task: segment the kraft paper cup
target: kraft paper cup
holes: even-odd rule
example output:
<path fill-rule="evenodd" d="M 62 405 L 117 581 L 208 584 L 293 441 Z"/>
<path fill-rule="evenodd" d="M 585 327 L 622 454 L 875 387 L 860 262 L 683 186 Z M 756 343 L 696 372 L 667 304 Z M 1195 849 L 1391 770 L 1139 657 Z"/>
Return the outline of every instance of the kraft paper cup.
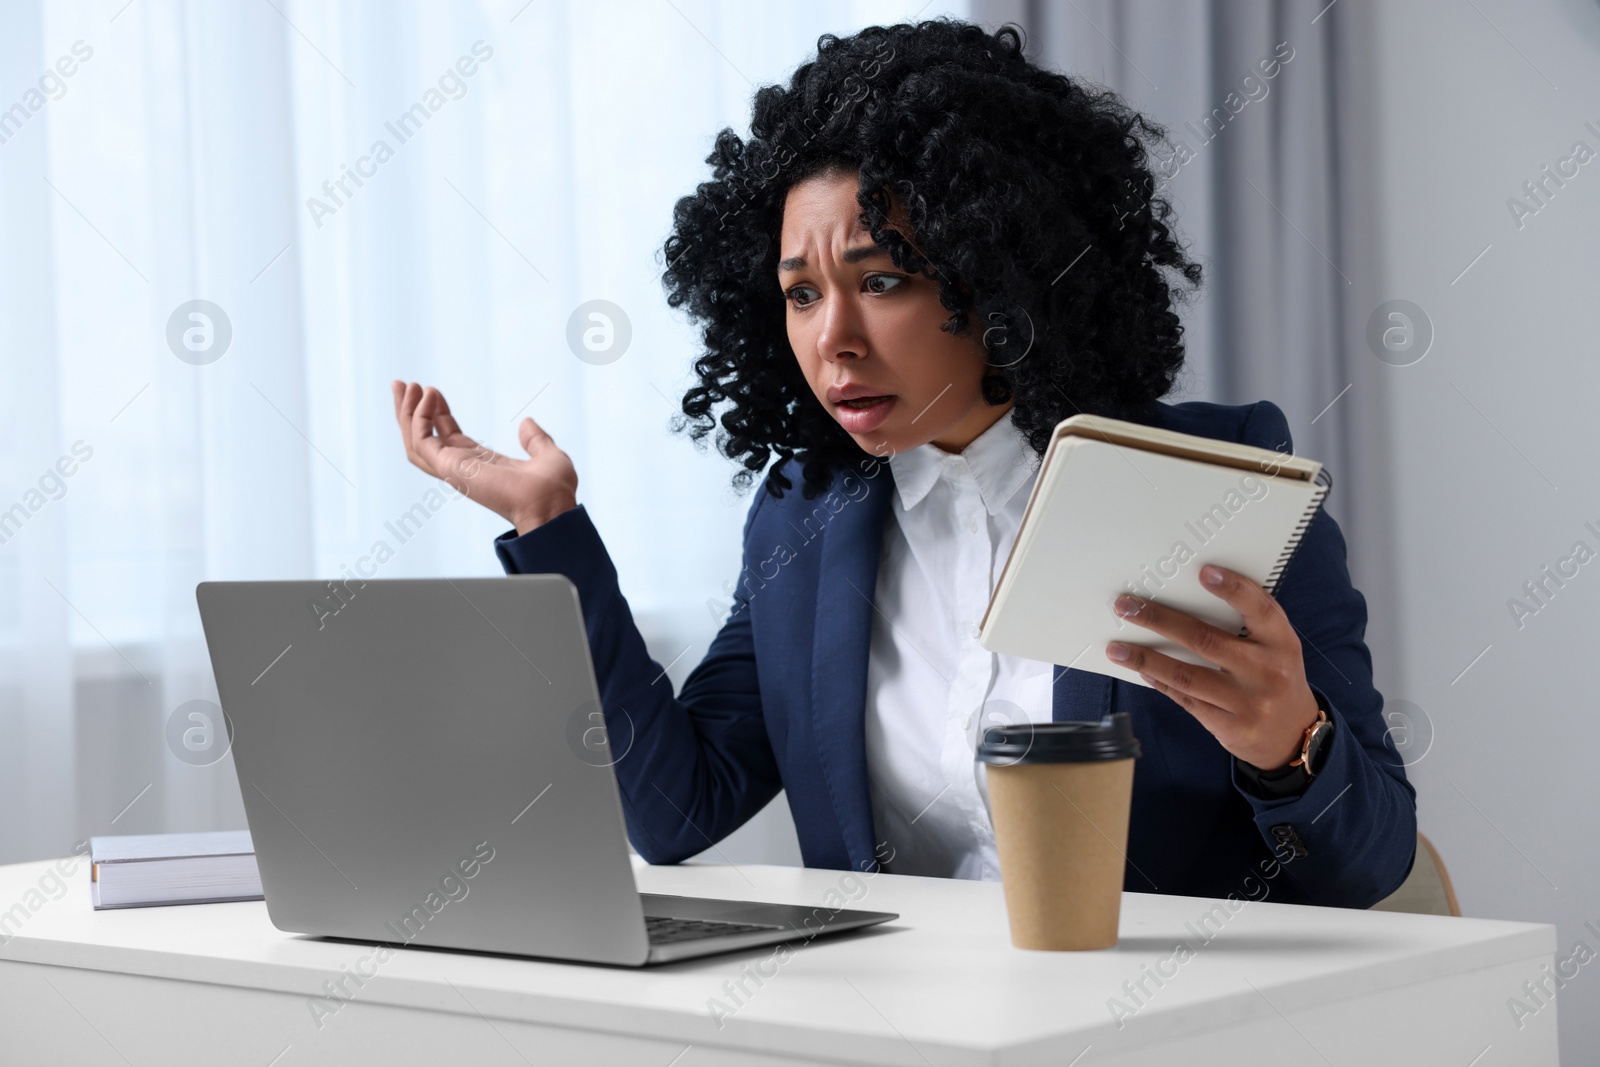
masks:
<path fill-rule="evenodd" d="M 986 765 L 987 788 L 1013 945 L 1019 948 L 1056 951 L 1105 949 L 1117 944 L 1134 765 L 1141 751 L 1128 714 L 1122 712 L 1096 722 L 1030 723 L 987 729 L 975 757 Z"/>

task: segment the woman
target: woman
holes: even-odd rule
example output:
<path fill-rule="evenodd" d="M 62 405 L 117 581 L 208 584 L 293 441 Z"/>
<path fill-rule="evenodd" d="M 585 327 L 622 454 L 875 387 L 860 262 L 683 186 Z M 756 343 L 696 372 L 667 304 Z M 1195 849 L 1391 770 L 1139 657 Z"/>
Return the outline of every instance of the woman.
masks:
<path fill-rule="evenodd" d="M 579 589 L 630 837 L 647 861 L 673 863 L 715 844 L 785 789 L 807 866 L 992 879 L 998 876 L 981 769 L 971 751 L 983 727 L 998 721 L 1096 719 L 1113 710 L 1130 712 L 1144 751 L 1135 779 L 1127 889 L 1368 907 L 1408 875 L 1416 836 L 1414 793 L 1387 738 L 1364 641 L 1365 600 L 1350 584 L 1340 529 L 1319 511 L 1272 597 L 1244 576 L 1207 565 L 1201 575 L 1247 622 L 1244 639 L 1156 603 L 1120 598 L 1130 621 L 1200 652 L 1216 669 L 1194 667 L 1133 643 L 1112 642 L 1103 653 L 1138 670 L 1152 687 L 984 651 L 974 628 L 1010 546 L 1052 426 L 1080 410 L 1281 450 L 1292 448 L 1284 415 L 1273 405 L 1163 404 L 1184 358 L 1175 302 L 1201 279 L 1170 230 L 1148 161 L 1161 133 L 1113 96 L 1027 62 L 1019 32 L 940 20 L 820 38 L 816 59 L 756 94 L 749 140 L 724 129 L 710 158 L 714 177 L 679 202 L 665 251 L 667 300 L 702 323 L 705 349 L 675 428 L 715 437 L 746 489 L 766 470 L 744 526 L 744 558 L 729 618 L 677 696 L 635 628 L 605 548 L 577 497 L 571 461 L 531 417 L 519 426 L 526 460 L 493 453 L 462 434 L 437 390 L 395 381 L 395 412 L 413 464 L 460 487 L 515 526 L 495 542 L 508 573 L 563 572 Z"/>

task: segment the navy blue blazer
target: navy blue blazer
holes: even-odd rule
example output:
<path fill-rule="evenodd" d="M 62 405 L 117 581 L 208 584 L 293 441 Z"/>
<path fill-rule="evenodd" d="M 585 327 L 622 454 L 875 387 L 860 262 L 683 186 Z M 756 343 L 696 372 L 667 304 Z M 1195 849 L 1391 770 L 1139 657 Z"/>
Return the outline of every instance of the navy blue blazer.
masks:
<path fill-rule="evenodd" d="M 506 532 L 494 544 L 507 573 L 561 573 L 577 587 L 600 691 L 629 837 L 649 863 L 676 863 L 723 839 L 785 790 L 806 866 L 872 872 L 891 858 L 895 844 L 878 838 L 871 813 L 863 729 L 872 606 L 884 521 L 894 487 L 889 463 L 866 456 L 858 469 L 839 472 L 826 493 L 804 501 L 797 469 L 782 500 L 759 488 L 744 525 L 743 560 L 729 616 L 679 693 L 645 649 L 603 542 L 581 504 L 523 535 Z M 1300 796 L 1263 800 L 1241 787 L 1230 755 L 1185 709 L 1153 689 L 1083 670 L 1055 666 L 1054 720 L 1096 720 L 1112 712 L 1129 712 L 1143 751 L 1135 772 L 1125 885 L 1131 891 L 1367 907 L 1396 889 L 1410 871 L 1416 841 L 1415 796 L 1386 729 L 1364 639 L 1367 603 L 1349 580 L 1343 536 L 1333 519 L 1320 509 L 1280 580 L 1276 596 L 1300 634 L 1308 680 L 1337 726 L 1323 769 Z M 1145 421 L 1174 431 L 1292 451 L 1287 421 L 1277 406 L 1265 401 L 1250 406 L 1160 402 Z"/>

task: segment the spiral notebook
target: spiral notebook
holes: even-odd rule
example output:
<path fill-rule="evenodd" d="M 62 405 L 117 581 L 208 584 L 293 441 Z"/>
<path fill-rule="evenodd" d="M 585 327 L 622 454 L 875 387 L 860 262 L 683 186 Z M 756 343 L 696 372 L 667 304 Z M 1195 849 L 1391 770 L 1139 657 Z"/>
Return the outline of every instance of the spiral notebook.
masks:
<path fill-rule="evenodd" d="M 1268 449 L 1185 434 L 1099 416 L 1077 415 L 1058 423 L 1045 453 L 1018 532 L 981 624 L 979 644 L 991 651 L 1088 670 L 1146 686 L 1137 673 L 1106 658 L 1105 645 L 1114 639 L 1149 647 L 1186 662 L 1214 666 L 1183 646 L 1115 615 L 1111 603 L 1125 590 L 1195 616 L 1233 633 L 1243 631 L 1242 616 L 1199 582 L 1199 569 L 1207 561 L 1240 572 L 1272 592 L 1332 483 L 1320 462 Z"/>

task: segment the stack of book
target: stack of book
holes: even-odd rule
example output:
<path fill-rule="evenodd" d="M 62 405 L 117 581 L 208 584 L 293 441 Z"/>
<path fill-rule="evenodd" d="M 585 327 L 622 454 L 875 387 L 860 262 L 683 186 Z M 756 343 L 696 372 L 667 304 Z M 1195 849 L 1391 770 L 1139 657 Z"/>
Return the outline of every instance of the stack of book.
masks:
<path fill-rule="evenodd" d="M 90 838 L 92 903 L 95 910 L 151 906 L 265 899 L 249 831 L 219 831 L 169 834 L 101 836 Z"/>

